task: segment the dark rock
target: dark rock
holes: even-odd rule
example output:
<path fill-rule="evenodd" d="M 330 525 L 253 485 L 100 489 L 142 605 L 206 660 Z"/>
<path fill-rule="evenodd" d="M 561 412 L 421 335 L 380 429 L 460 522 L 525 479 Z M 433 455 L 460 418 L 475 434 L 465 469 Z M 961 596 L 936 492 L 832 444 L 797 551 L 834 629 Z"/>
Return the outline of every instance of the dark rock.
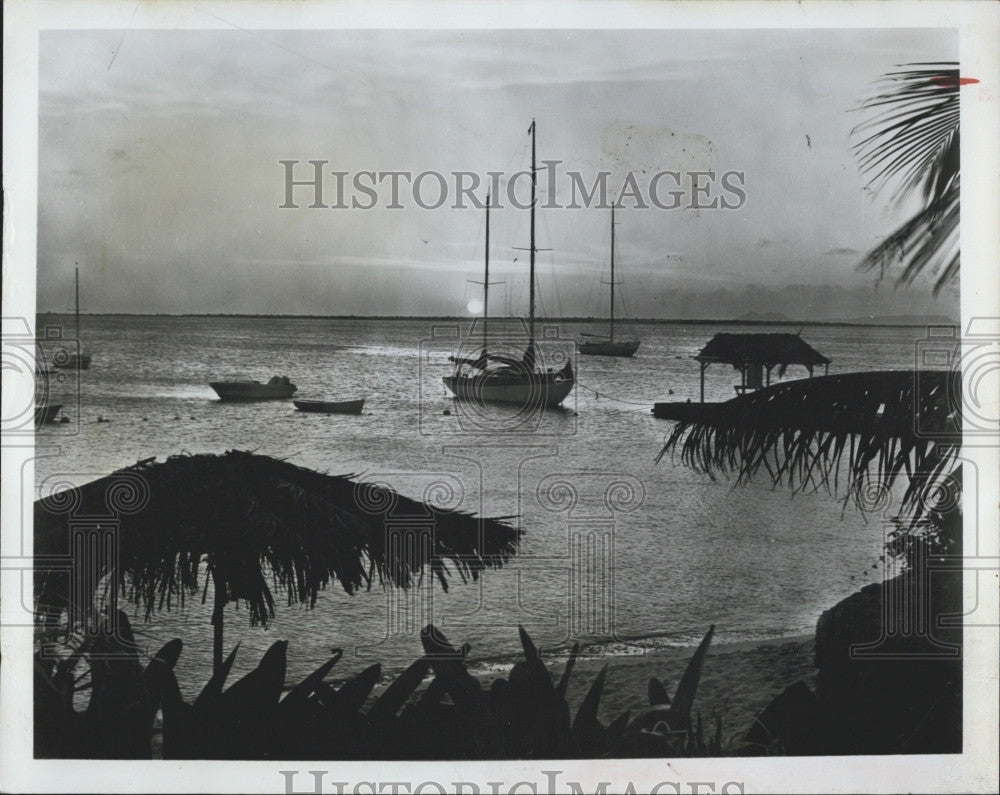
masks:
<path fill-rule="evenodd" d="M 869 585 L 823 613 L 816 626 L 817 697 L 829 720 L 835 739 L 829 753 L 961 753 L 961 628 L 937 627 L 941 615 L 962 613 L 962 582 L 960 573 L 933 571 L 923 567 L 878 584 Z"/>

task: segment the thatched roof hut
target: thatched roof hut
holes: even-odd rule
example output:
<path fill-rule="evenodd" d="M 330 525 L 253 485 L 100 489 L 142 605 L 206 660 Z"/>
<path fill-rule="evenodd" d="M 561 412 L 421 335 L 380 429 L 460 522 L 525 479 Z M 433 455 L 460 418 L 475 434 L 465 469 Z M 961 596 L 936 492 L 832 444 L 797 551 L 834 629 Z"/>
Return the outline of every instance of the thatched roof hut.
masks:
<path fill-rule="evenodd" d="M 770 385 L 771 369 L 779 367 L 779 377 L 784 375 L 785 369 L 790 365 L 804 366 L 812 378 L 814 367 L 822 364 L 826 373 L 831 360 L 818 352 L 802 339 L 799 334 L 781 333 L 719 333 L 714 336 L 695 358 L 701 365 L 701 399 L 704 403 L 704 376 L 706 368 L 711 364 L 728 364 L 741 371 L 742 377 L 738 393 L 766 385 Z"/>
<path fill-rule="evenodd" d="M 715 335 L 695 358 L 699 361 L 711 363 L 716 362 L 730 363 L 735 367 L 754 362 L 770 366 L 796 364 L 805 366 L 811 371 L 813 367 L 820 364 L 827 365 L 832 361 L 818 352 L 802 339 L 800 335 L 787 333 L 720 333 Z"/>

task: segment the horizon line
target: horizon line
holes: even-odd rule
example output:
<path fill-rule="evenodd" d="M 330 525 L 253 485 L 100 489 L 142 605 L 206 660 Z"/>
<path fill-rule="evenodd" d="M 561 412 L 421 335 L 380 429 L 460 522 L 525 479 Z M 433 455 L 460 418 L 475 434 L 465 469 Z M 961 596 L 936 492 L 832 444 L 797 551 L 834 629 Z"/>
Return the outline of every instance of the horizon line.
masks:
<path fill-rule="evenodd" d="M 869 321 L 845 319 L 824 320 L 713 318 L 652 318 L 616 319 L 615 323 L 628 324 L 672 325 L 681 324 L 704 325 L 839 326 L 917 327 L 931 325 L 925 322 L 892 322 L 892 318 L 906 318 L 910 315 L 886 315 L 881 323 L 875 316 Z M 331 315 L 272 313 L 216 313 L 194 312 L 186 313 L 164 312 L 81 312 L 81 316 L 94 317 L 227 317 L 236 318 L 343 320 L 421 320 L 444 321 L 475 321 L 482 316 L 454 315 L 381 315 L 337 314 Z M 572 316 L 562 318 L 536 317 L 536 322 L 597 323 L 608 322 L 608 318 L 589 316 Z M 35 315 L 73 316 L 72 311 L 36 311 Z M 520 316 L 492 316 L 490 320 L 525 320 Z M 941 320 L 947 320 L 947 325 L 960 325 L 947 315 L 940 315 Z"/>

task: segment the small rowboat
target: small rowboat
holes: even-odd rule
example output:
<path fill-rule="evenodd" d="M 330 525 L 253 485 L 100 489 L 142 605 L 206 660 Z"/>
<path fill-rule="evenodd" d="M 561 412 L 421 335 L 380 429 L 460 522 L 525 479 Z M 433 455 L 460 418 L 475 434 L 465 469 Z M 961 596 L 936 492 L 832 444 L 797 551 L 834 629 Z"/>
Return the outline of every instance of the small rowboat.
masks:
<path fill-rule="evenodd" d="M 297 410 L 305 412 L 336 414 L 342 414 L 361 415 L 364 404 L 366 399 L 357 399 L 359 400 L 340 401 L 298 400 L 293 400 L 293 403 Z"/>
<path fill-rule="evenodd" d="M 254 380 L 215 382 L 210 382 L 210 386 L 218 395 L 221 401 L 245 402 L 286 399 L 291 397 L 296 390 L 296 386 L 290 382 L 288 378 L 275 376 L 265 383 Z"/>

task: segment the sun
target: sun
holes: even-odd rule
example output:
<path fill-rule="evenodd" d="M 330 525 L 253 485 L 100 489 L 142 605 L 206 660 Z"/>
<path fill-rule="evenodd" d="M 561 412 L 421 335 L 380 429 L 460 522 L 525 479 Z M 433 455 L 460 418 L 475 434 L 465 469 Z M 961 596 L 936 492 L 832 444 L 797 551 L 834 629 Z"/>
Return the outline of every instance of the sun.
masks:
<path fill-rule="evenodd" d="M 470 314 L 474 315 L 478 315 L 482 313 L 483 309 L 483 303 L 479 300 L 474 299 L 469 301 L 467 305 L 467 309 Z"/>

